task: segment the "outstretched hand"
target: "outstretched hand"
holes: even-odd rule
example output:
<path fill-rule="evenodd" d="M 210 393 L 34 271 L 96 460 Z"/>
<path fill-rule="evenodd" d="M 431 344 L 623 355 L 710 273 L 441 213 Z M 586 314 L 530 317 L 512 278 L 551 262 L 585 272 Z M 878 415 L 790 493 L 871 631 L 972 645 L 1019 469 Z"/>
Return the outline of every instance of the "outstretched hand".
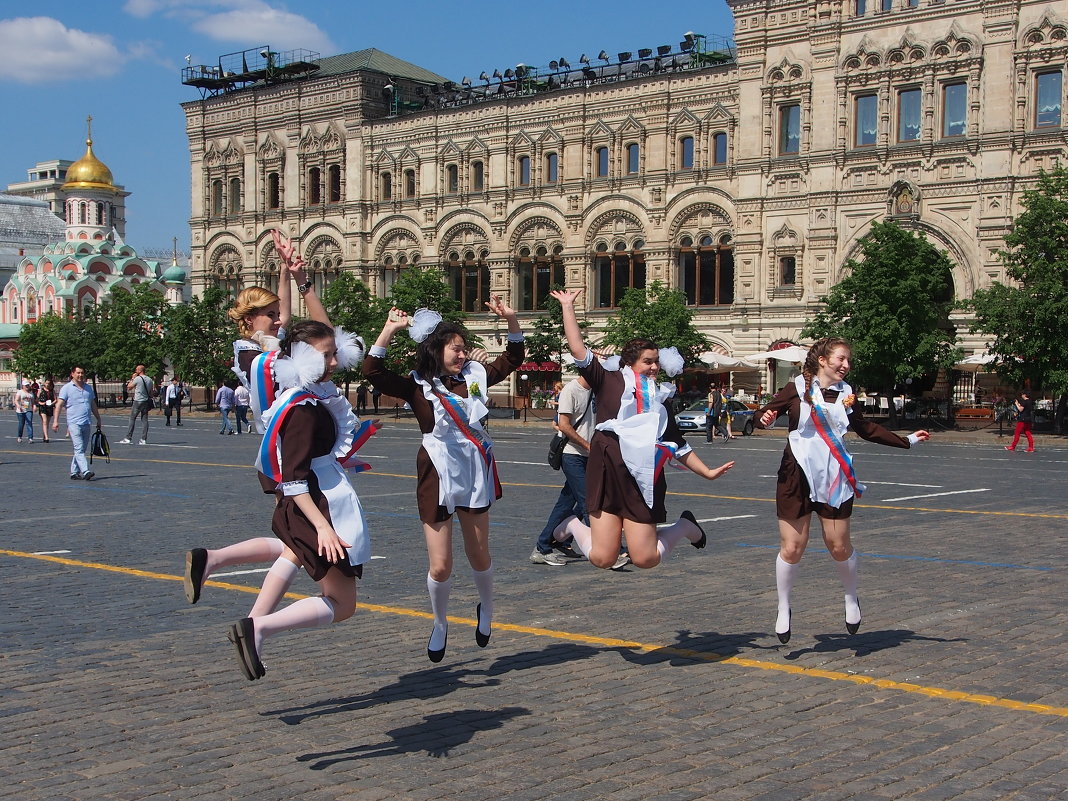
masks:
<path fill-rule="evenodd" d="M 291 273 L 296 273 L 303 270 L 305 263 L 298 253 L 296 253 L 296 248 L 290 239 L 275 228 L 271 232 L 276 251 L 282 259 L 284 267 Z"/>
<path fill-rule="evenodd" d="M 724 464 L 717 468 L 708 468 L 708 475 L 705 477 L 709 480 L 713 480 L 717 479 L 734 467 L 736 461 L 731 461 Z"/>
<path fill-rule="evenodd" d="M 500 318 L 514 317 L 517 314 L 515 310 L 503 302 L 501 296 L 497 295 L 493 295 L 489 301 L 485 303 L 486 307 Z"/>
<path fill-rule="evenodd" d="M 913 437 L 914 436 L 920 441 L 928 441 L 931 436 L 928 430 L 920 430 L 913 433 Z"/>
<path fill-rule="evenodd" d="M 551 290 L 549 295 L 560 302 L 562 306 L 573 306 L 574 302 L 583 291 L 580 287 L 576 289 Z"/>

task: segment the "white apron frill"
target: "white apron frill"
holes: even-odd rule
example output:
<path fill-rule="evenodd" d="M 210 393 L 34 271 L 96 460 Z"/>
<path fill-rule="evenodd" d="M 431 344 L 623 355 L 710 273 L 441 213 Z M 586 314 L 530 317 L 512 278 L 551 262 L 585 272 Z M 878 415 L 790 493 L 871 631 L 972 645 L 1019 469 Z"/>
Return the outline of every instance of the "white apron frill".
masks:
<path fill-rule="evenodd" d="M 813 405 L 806 400 L 807 390 L 804 377 L 800 375 L 794 378 L 795 387 L 801 400 L 798 426 L 788 437 L 792 453 L 808 482 L 810 500 L 838 508 L 855 495 L 859 497 L 865 490 L 864 485 L 857 482 L 855 491 L 840 460 L 844 459 L 847 464 L 851 464 L 851 457 L 845 449 L 842 440 L 849 426 L 850 409 L 845 405 L 845 399 L 853 394 L 852 388 L 844 381 L 827 387 L 840 392 L 834 403 L 825 403 L 821 388 L 816 383 L 808 397 L 820 406 L 830 427 L 832 441 L 838 441 L 834 448 L 820 434 L 813 416 Z"/>
<path fill-rule="evenodd" d="M 615 433 L 618 439 L 622 458 L 628 471 L 635 480 L 649 509 L 654 506 L 654 488 L 656 479 L 666 460 L 664 454 L 670 454 L 670 458 L 684 455 L 692 449 L 687 445 L 680 448 L 674 442 L 662 442 L 668 421 L 668 411 L 664 403 L 675 394 L 676 387 L 669 383 L 658 384 L 650 379 L 642 380 L 629 366 L 620 370 L 625 383 L 617 417 L 597 425 L 596 429 Z"/>
<path fill-rule="evenodd" d="M 460 374 L 467 382 L 469 396 L 464 398 L 449 391 L 438 377 L 429 383 L 413 372 L 412 377 L 419 386 L 434 412 L 434 429 L 423 435 L 422 443 L 438 473 L 439 503 L 451 516 L 457 507 L 476 508 L 490 507 L 495 500 L 498 481 L 491 440 L 482 427 L 481 421 L 488 413 L 483 394 L 488 386 L 486 368 L 479 362 L 467 361 Z"/>
<path fill-rule="evenodd" d="M 256 468 L 265 475 L 280 480 L 281 442 L 281 415 L 287 407 L 311 403 L 323 406 L 330 412 L 335 424 L 336 440 L 330 453 L 311 459 L 311 469 L 315 473 L 318 485 L 328 504 L 331 524 L 340 539 L 351 546 L 345 550 L 351 565 L 366 564 L 372 556 L 368 526 L 360 501 L 339 459 L 345 458 L 350 452 L 358 422 L 347 399 L 341 396 L 337 387 L 331 382 L 322 382 L 303 387 L 295 387 L 283 391 L 262 417 L 266 432 L 257 456 Z"/>

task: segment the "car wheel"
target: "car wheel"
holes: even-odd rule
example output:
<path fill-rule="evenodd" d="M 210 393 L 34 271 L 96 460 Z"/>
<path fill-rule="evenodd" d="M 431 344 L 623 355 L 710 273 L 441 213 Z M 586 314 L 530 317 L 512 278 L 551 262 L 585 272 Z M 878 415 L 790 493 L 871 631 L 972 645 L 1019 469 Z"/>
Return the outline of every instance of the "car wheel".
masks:
<path fill-rule="evenodd" d="M 743 432 L 742 432 L 744 436 L 752 436 L 754 429 L 754 424 L 752 419 L 748 419 L 745 423 L 743 427 Z"/>

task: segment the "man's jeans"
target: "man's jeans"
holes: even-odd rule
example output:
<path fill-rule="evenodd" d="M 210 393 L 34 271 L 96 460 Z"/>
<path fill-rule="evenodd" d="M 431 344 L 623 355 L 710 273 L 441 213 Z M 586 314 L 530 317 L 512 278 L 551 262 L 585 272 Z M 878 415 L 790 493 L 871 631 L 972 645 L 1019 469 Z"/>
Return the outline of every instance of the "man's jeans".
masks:
<path fill-rule="evenodd" d="M 18 425 L 18 431 L 17 436 L 21 439 L 24 433 L 24 429 L 28 431 L 28 439 L 33 440 L 33 412 L 31 411 L 17 411 Z"/>
<path fill-rule="evenodd" d="M 562 454 L 561 467 L 565 482 L 555 505 L 537 542 L 537 550 L 542 553 L 548 553 L 552 550 L 553 532 L 558 525 L 572 515 L 579 517 L 584 523 L 588 523 L 586 504 L 586 468 L 589 457 L 566 453 Z"/>
<path fill-rule="evenodd" d="M 90 442 L 91 432 L 90 425 L 86 423 L 81 425 L 68 425 L 68 431 L 74 450 L 70 471 L 71 475 L 80 475 L 89 471 L 89 465 L 86 455 Z"/>
<path fill-rule="evenodd" d="M 149 401 L 134 401 L 131 408 L 129 427 L 126 439 L 132 440 L 137 417 L 140 416 L 142 420 L 142 428 L 141 439 L 147 441 L 149 426 L 148 409 Z"/>
<path fill-rule="evenodd" d="M 222 434 L 229 432 L 233 432 L 234 430 L 229 420 L 229 415 L 231 411 L 231 407 L 220 407 L 220 410 L 222 427 L 219 433 Z"/>
<path fill-rule="evenodd" d="M 252 428 L 248 421 L 247 416 L 249 408 L 248 406 L 239 405 L 235 407 L 235 421 L 237 434 L 250 433 Z"/>

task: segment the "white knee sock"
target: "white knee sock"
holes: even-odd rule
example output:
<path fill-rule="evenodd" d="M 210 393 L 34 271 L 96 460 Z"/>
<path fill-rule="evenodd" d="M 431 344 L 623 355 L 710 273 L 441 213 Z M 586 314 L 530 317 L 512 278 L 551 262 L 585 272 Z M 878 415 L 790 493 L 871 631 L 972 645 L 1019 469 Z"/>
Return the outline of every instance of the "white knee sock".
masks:
<path fill-rule="evenodd" d="M 657 549 L 662 559 L 669 555 L 678 543 L 684 538 L 695 543 L 700 537 L 702 533 L 699 527 L 686 518 L 680 517 L 675 524 L 658 529 L 657 534 Z"/>
<path fill-rule="evenodd" d="M 275 537 L 261 537 L 243 541 L 220 549 L 207 551 L 207 562 L 204 577 L 205 579 L 218 568 L 240 564 L 249 564 L 273 561 L 282 554 L 284 547 L 283 543 Z"/>
<path fill-rule="evenodd" d="M 335 614 L 334 604 L 323 596 L 300 599 L 282 610 L 254 619 L 257 652 L 262 654 L 262 645 L 265 638 L 284 631 L 300 628 L 311 628 L 324 626 L 333 622 Z"/>
<path fill-rule="evenodd" d="M 447 615 L 449 598 L 451 590 L 452 577 L 440 582 L 433 579 L 428 572 L 427 579 L 427 586 L 430 599 L 432 612 L 434 616 L 434 627 L 428 646 L 429 650 L 439 650 L 445 647 L 447 628 Z"/>
<path fill-rule="evenodd" d="M 481 607 L 479 616 L 478 627 L 483 634 L 490 634 L 492 624 L 494 591 L 493 593 L 494 569 L 492 564 L 484 571 L 471 570 L 479 596 Z"/>
<path fill-rule="evenodd" d="M 260 617 L 274 612 L 282 598 L 289 589 L 300 570 L 300 565 L 292 562 L 284 557 L 280 556 L 268 571 L 265 577 L 259 593 L 248 617 Z"/>
<path fill-rule="evenodd" d="M 855 550 L 847 560 L 835 562 L 844 591 L 845 611 L 845 619 L 847 623 L 854 624 L 861 622 L 861 611 L 857 594 L 858 581 L 857 554 Z"/>
<path fill-rule="evenodd" d="M 567 520 L 562 537 L 557 537 L 558 541 L 564 541 L 569 538 L 573 538 L 573 544 L 575 549 L 579 551 L 582 555 L 588 558 L 592 543 L 591 531 L 590 527 L 586 525 L 577 517 L 573 516 Z"/>
<path fill-rule="evenodd" d="M 776 558 L 776 582 L 778 598 L 778 612 L 775 627 L 775 633 L 784 633 L 791 629 L 790 616 L 790 597 L 795 577 L 799 567 L 799 563 L 791 564 L 785 561 L 779 553 Z"/>

